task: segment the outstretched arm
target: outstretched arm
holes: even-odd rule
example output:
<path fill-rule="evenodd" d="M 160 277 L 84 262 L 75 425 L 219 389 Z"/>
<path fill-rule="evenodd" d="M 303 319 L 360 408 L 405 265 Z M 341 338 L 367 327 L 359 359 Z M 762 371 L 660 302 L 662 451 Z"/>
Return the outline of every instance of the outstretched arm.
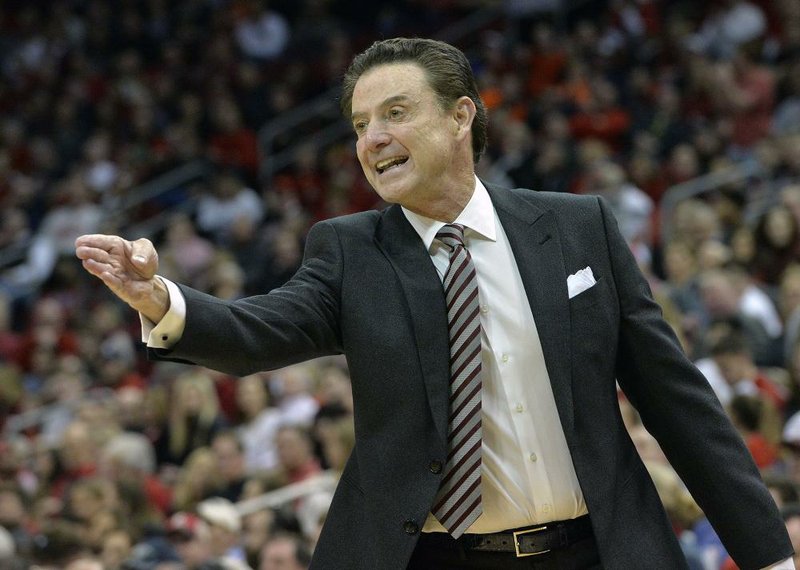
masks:
<path fill-rule="evenodd" d="M 170 305 L 168 291 L 162 280 L 156 276 L 158 265 L 158 254 L 152 243 L 148 239 L 141 238 L 131 242 L 118 236 L 95 234 L 80 236 L 75 243 L 77 257 L 82 260 L 83 267 L 91 274 L 99 278 L 118 297 L 134 309 L 155 323 L 159 322 L 166 313 Z"/>

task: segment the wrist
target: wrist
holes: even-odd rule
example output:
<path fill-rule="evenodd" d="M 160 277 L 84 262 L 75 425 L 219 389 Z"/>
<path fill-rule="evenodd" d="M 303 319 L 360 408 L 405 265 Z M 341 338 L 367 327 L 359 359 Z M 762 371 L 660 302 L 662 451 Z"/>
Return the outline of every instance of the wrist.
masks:
<path fill-rule="evenodd" d="M 160 277 L 156 276 L 152 280 L 152 290 L 148 296 L 136 303 L 131 303 L 132 308 L 140 313 L 152 322 L 156 323 L 160 322 L 169 309 L 170 305 L 170 298 L 168 289 Z"/>

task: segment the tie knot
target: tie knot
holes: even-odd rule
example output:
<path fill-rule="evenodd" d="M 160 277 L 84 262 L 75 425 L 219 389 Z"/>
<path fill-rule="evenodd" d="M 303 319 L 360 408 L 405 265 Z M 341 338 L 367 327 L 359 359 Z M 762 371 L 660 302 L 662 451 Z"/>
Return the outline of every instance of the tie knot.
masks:
<path fill-rule="evenodd" d="M 464 226 L 459 224 L 447 224 L 438 231 L 436 237 L 452 250 L 458 245 L 464 246 Z"/>

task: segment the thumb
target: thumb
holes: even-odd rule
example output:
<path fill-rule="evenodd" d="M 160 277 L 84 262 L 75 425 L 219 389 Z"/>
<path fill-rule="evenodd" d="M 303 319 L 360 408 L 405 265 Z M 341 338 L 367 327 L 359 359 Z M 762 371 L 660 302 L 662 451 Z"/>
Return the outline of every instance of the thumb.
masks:
<path fill-rule="evenodd" d="M 157 271 L 158 267 L 158 255 L 151 241 L 145 238 L 141 238 L 131 242 L 131 254 L 130 258 L 133 265 L 137 272 L 143 277 L 148 279 L 153 277 Z"/>

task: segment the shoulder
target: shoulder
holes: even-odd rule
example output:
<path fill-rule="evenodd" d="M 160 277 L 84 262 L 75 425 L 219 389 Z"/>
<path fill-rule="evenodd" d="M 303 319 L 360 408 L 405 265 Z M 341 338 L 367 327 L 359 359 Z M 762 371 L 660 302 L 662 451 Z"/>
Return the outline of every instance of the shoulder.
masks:
<path fill-rule="evenodd" d="M 602 199 L 594 195 L 581 195 L 566 193 L 539 191 L 523 188 L 506 188 L 490 184 L 485 184 L 496 207 L 510 211 L 518 211 L 519 205 L 528 205 L 542 213 L 549 212 L 555 215 L 559 219 L 568 219 L 574 222 L 579 222 L 584 219 L 592 219 L 596 220 L 600 217 L 604 207 Z"/>
<path fill-rule="evenodd" d="M 337 231 L 357 231 L 361 230 L 374 229 L 378 223 L 382 215 L 382 211 L 373 210 L 369 210 L 327 219 L 316 223 L 315 227 L 320 226 L 329 227 Z"/>
<path fill-rule="evenodd" d="M 540 191 L 524 188 L 507 189 L 507 191 L 518 197 L 528 200 L 541 207 L 545 207 L 549 209 L 563 209 L 586 208 L 597 210 L 598 206 L 598 196 L 594 195 L 582 195 L 563 192 L 556 192 Z"/>
<path fill-rule="evenodd" d="M 385 215 L 385 211 L 370 210 L 327 219 L 315 223 L 308 233 L 306 242 L 308 246 L 321 240 L 325 241 L 329 244 L 338 243 L 343 248 L 348 249 L 356 245 L 372 244 L 377 228 Z"/>

